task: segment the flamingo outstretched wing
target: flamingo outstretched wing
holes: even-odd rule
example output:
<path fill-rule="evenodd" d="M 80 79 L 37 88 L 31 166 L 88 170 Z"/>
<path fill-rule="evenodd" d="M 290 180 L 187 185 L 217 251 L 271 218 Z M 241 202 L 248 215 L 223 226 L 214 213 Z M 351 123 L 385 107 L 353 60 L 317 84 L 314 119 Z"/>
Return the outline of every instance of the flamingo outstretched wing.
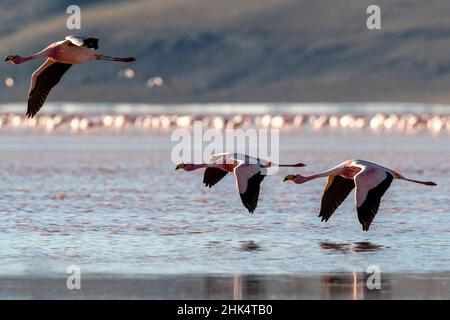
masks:
<path fill-rule="evenodd" d="M 261 174 L 261 168 L 259 164 L 246 164 L 243 162 L 234 168 L 234 172 L 236 180 L 237 187 L 243 204 L 248 209 L 250 213 L 253 213 L 257 206 L 259 196 L 260 188 L 260 184 L 263 180 L 265 176 Z"/>
<path fill-rule="evenodd" d="M 321 217 L 323 221 L 327 221 L 342 202 L 346 199 L 348 195 L 354 188 L 355 184 L 353 179 L 347 179 L 338 175 L 334 175 L 328 177 L 327 183 L 324 190 L 321 203 L 321 207 L 319 217 Z"/>
<path fill-rule="evenodd" d="M 362 226 L 364 231 L 368 231 L 373 220 L 378 211 L 382 197 L 390 186 L 393 180 L 393 175 L 386 171 L 369 168 L 362 171 L 355 177 L 356 187 L 356 203 L 358 218 Z"/>
<path fill-rule="evenodd" d="M 31 118 L 35 116 L 38 111 L 40 110 L 52 88 L 59 82 L 61 78 L 64 74 L 72 65 L 63 63 L 55 62 L 49 59 L 47 59 L 45 63 L 34 72 L 32 76 L 28 98 L 28 106 L 26 115 Z"/>
<path fill-rule="evenodd" d="M 228 172 L 223 170 L 219 168 L 210 167 L 205 169 L 203 182 L 206 186 L 210 188 L 217 183 L 223 178 L 227 175 Z"/>

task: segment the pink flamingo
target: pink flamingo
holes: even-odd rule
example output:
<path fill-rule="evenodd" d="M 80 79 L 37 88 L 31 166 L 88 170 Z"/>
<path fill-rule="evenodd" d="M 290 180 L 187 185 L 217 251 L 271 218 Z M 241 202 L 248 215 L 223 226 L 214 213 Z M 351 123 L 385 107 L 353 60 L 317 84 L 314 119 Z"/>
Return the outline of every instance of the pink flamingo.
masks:
<path fill-rule="evenodd" d="M 75 36 L 68 36 L 64 40 L 53 43 L 38 53 L 24 57 L 17 55 L 9 55 L 4 59 L 14 64 L 20 64 L 34 59 L 43 58 L 47 58 L 46 62 L 37 69 L 32 75 L 28 98 L 28 107 L 26 115 L 33 118 L 41 108 L 45 101 L 51 89 L 58 83 L 65 72 L 74 64 L 81 64 L 93 60 L 102 60 L 122 62 L 131 62 L 137 60 L 133 57 L 121 58 L 112 57 L 101 54 L 95 51 L 98 47 L 98 39 Z"/>
<path fill-rule="evenodd" d="M 356 185 L 355 199 L 358 217 L 364 231 L 368 231 L 369 227 L 378 211 L 382 197 L 390 186 L 393 179 L 403 180 L 430 186 L 436 186 L 436 183 L 429 181 L 425 182 L 407 178 L 392 170 L 370 162 L 362 160 L 348 160 L 327 171 L 310 176 L 292 175 L 287 175 L 283 181 L 291 181 L 296 184 L 301 184 L 314 179 L 324 177 L 329 177 L 323 193 L 319 217 L 321 217 L 323 221 L 327 221 Z"/>
<path fill-rule="evenodd" d="M 196 164 L 191 163 L 187 164 L 182 163 L 177 165 L 175 170 L 182 169 L 186 171 L 191 171 L 203 168 L 206 168 L 204 175 L 203 183 L 210 188 L 217 183 L 230 172 L 234 172 L 237 188 L 243 204 L 251 214 L 256 209 L 259 196 L 260 184 L 265 176 L 265 170 L 270 167 L 276 166 L 281 167 L 301 167 L 305 166 L 303 163 L 291 164 L 274 164 L 270 162 L 265 162 L 259 159 L 236 153 L 219 153 L 211 156 L 210 163 Z"/>

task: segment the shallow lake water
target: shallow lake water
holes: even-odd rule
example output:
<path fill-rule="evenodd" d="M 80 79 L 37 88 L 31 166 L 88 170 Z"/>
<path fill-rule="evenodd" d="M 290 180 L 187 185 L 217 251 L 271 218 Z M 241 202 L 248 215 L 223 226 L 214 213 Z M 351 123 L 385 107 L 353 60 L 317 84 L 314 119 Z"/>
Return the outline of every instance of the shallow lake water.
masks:
<path fill-rule="evenodd" d="M 281 162 L 305 162 L 308 166 L 298 169 L 285 169 L 263 181 L 258 206 L 254 214 L 249 214 L 240 202 L 233 176 L 229 175 L 210 190 L 202 185 L 202 172 L 175 171 L 170 156 L 173 144 L 168 134 L 132 133 L 59 134 L 5 133 L 0 134 L 0 211 L 0 275 L 62 275 L 70 265 L 78 265 L 84 273 L 121 274 L 214 274 L 227 273 L 260 274 L 292 274 L 365 271 L 372 264 L 387 272 L 433 272 L 450 270 L 450 146 L 448 133 L 433 137 L 427 133 L 416 135 L 323 131 L 280 135 Z M 282 182 L 284 175 L 298 171 L 309 174 L 329 168 L 348 158 L 360 158 L 379 163 L 413 178 L 436 181 L 439 185 L 433 188 L 395 180 L 384 197 L 379 211 L 369 231 L 363 232 L 357 218 L 352 193 L 326 224 L 317 217 L 325 179 L 316 180 L 304 185 L 295 185 Z"/>

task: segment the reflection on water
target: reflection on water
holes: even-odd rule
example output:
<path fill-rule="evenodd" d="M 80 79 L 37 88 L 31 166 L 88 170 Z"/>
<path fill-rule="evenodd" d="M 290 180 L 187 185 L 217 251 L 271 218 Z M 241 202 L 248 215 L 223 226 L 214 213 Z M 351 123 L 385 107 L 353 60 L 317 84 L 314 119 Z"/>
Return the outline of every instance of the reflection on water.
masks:
<path fill-rule="evenodd" d="M 330 250 L 339 252 L 346 253 L 350 251 L 350 244 L 344 243 L 323 242 L 322 242 L 321 241 L 320 246 L 321 248 L 325 250 Z"/>
<path fill-rule="evenodd" d="M 371 288 L 370 290 L 367 284 L 369 276 L 373 275 L 369 273 L 353 272 L 349 274 L 338 274 L 326 275 L 321 277 L 322 289 L 323 294 L 322 299 L 350 299 L 354 300 L 367 299 L 387 299 L 390 295 L 391 289 L 389 275 L 381 275 L 381 289 Z"/>
<path fill-rule="evenodd" d="M 358 252 L 364 252 L 369 251 L 367 252 L 374 251 L 378 251 L 382 249 L 384 247 L 381 245 L 374 244 L 366 241 L 364 242 L 357 242 L 353 248 L 353 251 Z"/>
<path fill-rule="evenodd" d="M 154 275 L 133 277 L 116 275 L 84 275 L 82 279 L 82 290 L 67 290 L 65 286 L 66 278 L 43 278 L 31 279 L 27 277 L 10 277 L 0 278 L 0 299 L 9 298 L 48 299 L 119 299 L 232 299 L 236 300 L 255 299 L 343 299 L 350 300 L 373 299 L 450 299 L 450 273 L 417 274 L 381 273 L 381 289 L 370 289 L 367 285 L 369 274 L 362 272 L 342 273 L 315 274 L 299 276 L 279 275 L 256 275 L 235 273 L 231 275 Z"/>
<path fill-rule="evenodd" d="M 357 242 L 353 244 L 345 243 L 323 242 L 320 243 L 320 247 L 325 250 L 327 250 L 344 253 L 355 252 L 365 252 L 378 251 L 382 249 L 384 247 L 381 245 L 373 244 L 373 243 L 366 241 L 362 242 Z"/>
<path fill-rule="evenodd" d="M 242 251 L 261 251 L 262 249 L 258 244 L 253 241 L 240 241 Z"/>

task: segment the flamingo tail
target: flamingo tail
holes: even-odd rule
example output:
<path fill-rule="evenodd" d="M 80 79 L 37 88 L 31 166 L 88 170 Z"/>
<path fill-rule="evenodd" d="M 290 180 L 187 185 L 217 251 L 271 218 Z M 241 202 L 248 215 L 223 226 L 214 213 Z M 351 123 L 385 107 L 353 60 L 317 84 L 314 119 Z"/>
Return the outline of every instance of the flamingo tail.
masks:
<path fill-rule="evenodd" d="M 112 61 L 121 62 L 132 62 L 136 60 L 134 57 L 124 57 L 126 58 L 118 57 L 112 57 L 105 55 L 99 55 L 98 58 L 100 60 Z"/>

